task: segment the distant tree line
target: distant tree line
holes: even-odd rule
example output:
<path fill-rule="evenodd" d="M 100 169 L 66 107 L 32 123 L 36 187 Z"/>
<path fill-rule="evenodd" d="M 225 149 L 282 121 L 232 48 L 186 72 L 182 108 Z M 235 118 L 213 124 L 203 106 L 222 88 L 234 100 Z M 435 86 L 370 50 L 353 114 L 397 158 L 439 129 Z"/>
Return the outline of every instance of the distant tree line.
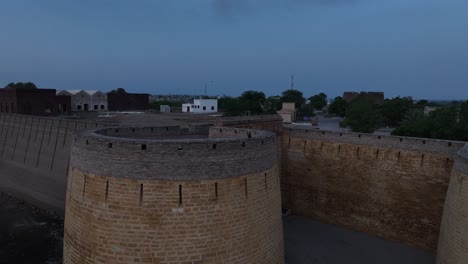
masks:
<path fill-rule="evenodd" d="M 293 89 L 289 89 L 282 92 L 281 96 L 270 96 L 268 97 L 262 92 L 251 90 L 245 91 L 238 97 L 224 97 L 218 100 L 219 109 L 227 115 L 233 116 L 238 115 L 250 115 L 273 114 L 280 110 L 283 102 L 290 102 L 295 103 L 295 107 L 298 109 L 297 116 L 315 116 L 314 110 L 318 110 L 321 109 L 327 105 L 327 96 L 323 93 L 318 94 L 310 97 L 310 104 L 306 104 L 306 99 L 301 91 Z"/>
<path fill-rule="evenodd" d="M 424 113 L 421 109 L 412 109 L 407 112 L 399 127 L 393 131 L 394 135 L 422 137 L 453 140 L 468 141 L 468 100 L 461 102 L 454 102 L 433 111 L 426 115 Z"/>
<path fill-rule="evenodd" d="M 25 89 L 37 89 L 37 87 L 34 83 L 30 82 L 15 82 L 17 83 L 12 82 L 8 84 L 3 88 L 8 88 Z"/>
<path fill-rule="evenodd" d="M 127 91 L 123 88 L 116 88 L 118 89 L 114 89 L 107 93 L 110 94 L 118 94 L 123 95 L 127 94 Z"/>
<path fill-rule="evenodd" d="M 357 99 L 348 104 L 342 97 L 336 97 L 329 107 L 328 112 L 334 114 L 344 117 L 340 125 L 343 127 L 349 127 L 352 131 L 357 132 L 371 133 L 380 127 L 390 127 L 395 128 L 391 135 L 433 138 L 468 141 L 468 101 L 454 102 L 444 105 L 430 102 L 426 100 L 414 101 L 409 97 L 398 97 L 391 99 L 386 99 L 382 105 L 378 105 L 370 101 Z M 423 112 L 426 106 L 433 107 L 433 110 L 426 114 Z"/>

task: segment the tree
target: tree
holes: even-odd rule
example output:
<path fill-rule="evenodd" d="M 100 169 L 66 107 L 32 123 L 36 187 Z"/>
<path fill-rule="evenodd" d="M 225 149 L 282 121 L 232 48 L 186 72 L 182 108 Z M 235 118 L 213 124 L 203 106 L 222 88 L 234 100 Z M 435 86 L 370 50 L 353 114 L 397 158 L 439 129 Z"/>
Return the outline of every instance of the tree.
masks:
<path fill-rule="evenodd" d="M 451 107 L 446 107 L 438 109 L 430 113 L 427 117 L 426 134 L 427 132 L 430 138 L 447 139 L 456 140 L 456 132 L 458 128 L 458 108 L 455 106 L 449 106 Z"/>
<path fill-rule="evenodd" d="M 348 105 L 347 102 L 341 97 L 339 96 L 338 95 L 330 105 L 328 111 L 329 113 L 338 115 L 343 117 L 345 115 L 347 106 Z"/>
<path fill-rule="evenodd" d="M 455 136 L 457 140 L 468 141 L 468 100 L 462 102 L 459 107 L 458 122 L 458 126 L 455 132 Z"/>
<path fill-rule="evenodd" d="M 238 98 L 230 97 L 223 97 L 218 100 L 218 102 L 219 110 L 223 112 L 227 115 L 230 116 L 241 115 L 243 112 L 240 105 L 240 101 Z"/>
<path fill-rule="evenodd" d="M 323 93 L 321 93 L 310 97 L 309 99 L 310 101 L 310 105 L 312 109 L 317 109 L 317 110 L 321 109 L 327 105 L 327 95 Z"/>
<path fill-rule="evenodd" d="M 276 114 L 279 109 L 280 111 L 281 107 L 281 97 L 279 96 L 271 96 L 267 98 L 266 98 L 265 102 L 263 106 L 263 113 L 266 114 Z"/>
<path fill-rule="evenodd" d="M 378 126 L 380 122 L 380 114 L 377 106 L 371 102 L 364 100 L 357 99 L 350 104 L 346 111 L 346 115 L 345 124 L 350 127 L 353 132 L 357 132 L 370 133 L 374 132 Z"/>
<path fill-rule="evenodd" d="M 9 88 L 24 89 L 37 89 L 37 87 L 34 83 L 30 82 L 24 82 L 26 83 L 21 82 L 13 83 L 13 82 L 6 85 L 5 88 Z"/>
<path fill-rule="evenodd" d="M 417 100 L 416 105 L 424 107 L 425 106 L 427 106 L 429 102 L 428 101 L 428 100 L 423 99 L 418 101 Z"/>
<path fill-rule="evenodd" d="M 108 93 L 113 94 L 118 94 L 122 95 L 123 94 L 127 94 L 126 90 L 123 88 L 119 88 L 112 90 Z"/>
<path fill-rule="evenodd" d="M 239 98 L 241 110 L 248 111 L 252 114 L 261 114 L 263 111 L 263 105 L 265 101 L 265 93 L 256 91 L 250 90 L 242 93 L 242 94 Z"/>
<path fill-rule="evenodd" d="M 381 108 L 381 112 L 383 119 L 384 124 L 388 126 L 397 127 L 404 118 L 406 114 L 413 106 L 413 102 L 411 98 L 405 98 L 395 97 L 397 98 L 389 99 L 385 100 Z"/>
<path fill-rule="evenodd" d="M 401 122 L 399 127 L 392 131 L 392 135 L 407 136 L 423 137 L 427 137 L 430 135 L 427 131 L 427 122 L 426 118 L 422 109 L 415 108 L 410 110 L 406 113 L 404 118 Z"/>
<path fill-rule="evenodd" d="M 240 99 L 243 100 L 256 101 L 262 103 L 265 101 L 265 94 L 262 92 L 255 91 L 253 90 L 248 90 L 250 91 L 246 91 L 241 94 Z"/>
<path fill-rule="evenodd" d="M 305 103 L 305 97 L 304 99 L 303 94 L 301 91 L 293 89 L 290 89 L 282 92 L 281 101 L 284 102 L 294 102 L 297 109 L 300 106 Z"/>
<path fill-rule="evenodd" d="M 415 137 L 420 137 L 455 140 L 468 140 L 468 100 L 458 105 L 449 105 L 438 109 L 431 112 L 425 116 L 422 109 L 414 109 L 410 110 L 403 121 L 402 121 L 400 126 L 391 133 L 394 135 L 408 136 Z"/>

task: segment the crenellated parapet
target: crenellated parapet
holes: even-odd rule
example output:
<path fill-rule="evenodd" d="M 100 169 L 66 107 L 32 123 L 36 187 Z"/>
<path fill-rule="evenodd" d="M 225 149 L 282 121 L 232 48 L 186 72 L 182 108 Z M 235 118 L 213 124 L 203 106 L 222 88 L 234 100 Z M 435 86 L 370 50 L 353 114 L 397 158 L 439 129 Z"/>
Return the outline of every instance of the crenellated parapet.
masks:
<path fill-rule="evenodd" d="M 249 263 L 282 264 L 284 260 L 280 187 L 275 135 L 271 132 L 235 128 L 213 127 L 206 135 L 175 127 L 129 128 L 120 127 L 86 130 L 76 134 L 72 147 L 67 193 L 64 246 L 64 263 Z"/>
<path fill-rule="evenodd" d="M 253 131 L 245 129 L 212 127 L 209 135 L 181 134 L 179 130 L 173 127 L 164 127 L 162 128 L 132 128 L 128 129 L 116 128 L 109 128 L 83 131 L 76 136 L 71 153 L 71 165 L 83 172 L 90 172 L 100 175 L 107 175 L 119 178 L 155 179 L 172 180 L 195 180 L 227 178 L 262 171 L 271 167 L 277 163 L 276 154 L 276 139 L 273 133 L 265 131 Z M 142 138 L 143 134 L 147 138 Z"/>
<path fill-rule="evenodd" d="M 328 223 L 375 235 L 435 252 L 437 245 L 447 191 L 457 153 L 464 145 L 464 142 L 355 133 L 336 132 L 287 126 L 283 131 L 281 142 L 281 182 L 283 207 L 290 209 L 295 213 Z"/>

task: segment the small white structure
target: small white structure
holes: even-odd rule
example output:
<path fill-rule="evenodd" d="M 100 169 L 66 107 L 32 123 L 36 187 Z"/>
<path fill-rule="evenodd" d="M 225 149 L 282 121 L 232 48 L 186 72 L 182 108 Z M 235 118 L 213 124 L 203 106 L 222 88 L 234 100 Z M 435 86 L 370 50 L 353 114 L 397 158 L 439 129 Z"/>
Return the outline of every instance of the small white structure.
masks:
<path fill-rule="evenodd" d="M 194 99 L 194 102 L 191 104 L 183 104 L 182 107 L 182 112 L 197 113 L 214 113 L 218 112 L 218 100 L 216 99 Z"/>
<path fill-rule="evenodd" d="M 63 95 L 71 97 L 71 111 L 108 111 L 107 95 L 101 91 L 93 90 L 63 90 L 61 91 L 57 91 L 56 95 Z"/>
<path fill-rule="evenodd" d="M 169 105 L 160 105 L 160 112 L 163 113 L 167 113 L 171 112 L 171 109 Z"/>
<path fill-rule="evenodd" d="M 282 117 L 283 121 L 283 123 L 289 123 L 289 124 L 295 121 L 296 117 L 296 113 L 295 104 L 294 102 L 283 102 L 282 105 L 282 109 L 276 112 Z"/>

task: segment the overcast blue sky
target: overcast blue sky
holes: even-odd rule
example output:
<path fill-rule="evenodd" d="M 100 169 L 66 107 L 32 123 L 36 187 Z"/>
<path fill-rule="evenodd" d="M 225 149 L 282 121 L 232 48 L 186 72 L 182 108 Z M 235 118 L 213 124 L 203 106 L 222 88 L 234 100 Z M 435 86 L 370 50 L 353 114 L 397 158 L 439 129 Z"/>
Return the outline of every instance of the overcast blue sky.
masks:
<path fill-rule="evenodd" d="M 345 91 L 384 91 L 387 97 L 400 95 L 432 99 L 468 99 L 468 0 L 200 0 L 17 0 L 0 0 L 0 87 L 12 81 L 34 81 L 38 86 L 62 89 L 100 89 L 105 91 L 122 86 L 129 91 L 157 94 L 181 93 L 202 94 L 206 83 L 210 95 L 237 95 L 246 90 L 260 90 L 269 95 L 279 94 L 290 86 L 290 74 L 295 76 L 295 87 L 308 96 L 321 92 L 333 97 Z"/>

